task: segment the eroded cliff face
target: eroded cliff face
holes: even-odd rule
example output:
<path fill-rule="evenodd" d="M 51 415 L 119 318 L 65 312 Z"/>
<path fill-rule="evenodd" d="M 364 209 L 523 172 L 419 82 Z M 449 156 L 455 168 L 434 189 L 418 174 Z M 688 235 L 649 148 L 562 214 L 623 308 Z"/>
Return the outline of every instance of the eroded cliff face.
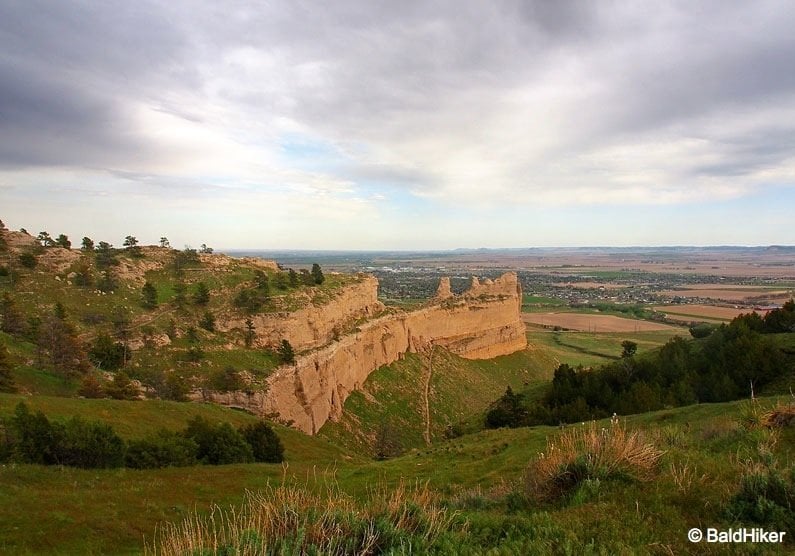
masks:
<path fill-rule="evenodd" d="M 249 395 L 240 393 L 212 394 L 211 399 L 216 402 L 243 407 L 262 415 L 272 415 L 309 434 L 315 434 L 327 420 L 340 417 L 347 396 L 362 385 L 372 371 L 397 360 L 407 353 L 419 351 L 433 345 L 441 346 L 458 355 L 473 359 L 490 358 L 515 352 L 526 347 L 525 327 L 520 318 L 521 292 L 516 273 L 509 273 L 493 281 L 473 282 L 472 288 L 460 296 L 448 296 L 432 305 L 415 311 L 387 315 L 367 321 L 355 331 L 297 358 L 295 365 L 280 368 L 268 378 L 266 391 Z M 323 334 L 301 332 L 300 339 L 286 336 L 293 345 L 309 345 L 322 339 Z M 369 283 L 373 296 L 377 295 L 377 280 Z"/>
<path fill-rule="evenodd" d="M 322 346 L 343 335 L 351 328 L 357 320 L 369 318 L 384 310 L 384 305 L 377 300 L 378 281 L 374 276 L 364 275 L 360 282 L 348 286 L 337 293 L 329 302 L 319 306 L 310 305 L 304 308 L 291 312 L 255 315 L 251 317 L 257 334 L 255 345 L 261 347 L 278 345 L 282 339 L 288 339 L 295 351 L 302 351 Z M 236 317 L 220 321 L 218 326 L 219 330 L 244 329 L 244 319 Z"/>

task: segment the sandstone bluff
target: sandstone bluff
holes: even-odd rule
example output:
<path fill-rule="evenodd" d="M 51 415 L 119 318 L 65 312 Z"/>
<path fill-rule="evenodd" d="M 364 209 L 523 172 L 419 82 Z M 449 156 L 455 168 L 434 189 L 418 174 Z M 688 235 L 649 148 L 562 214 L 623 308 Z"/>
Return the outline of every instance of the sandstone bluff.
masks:
<path fill-rule="evenodd" d="M 315 434 L 326 421 L 336 419 L 342 414 L 344 402 L 351 392 L 360 388 L 371 372 L 401 358 L 407 353 L 420 351 L 434 345 L 443 347 L 453 353 L 469 359 L 486 359 L 515 352 L 526 347 L 525 327 L 521 319 L 521 289 L 515 273 L 507 273 L 493 281 L 473 279 L 471 288 L 460 295 L 452 295 L 447 278 L 442 280 L 435 300 L 427 306 L 410 312 L 385 312 L 377 297 L 377 279 L 369 276 L 323 306 L 304 309 L 278 319 L 264 316 L 256 323 L 265 341 L 286 336 L 297 349 L 306 350 L 293 365 L 281 367 L 268 378 L 266 390 L 259 392 L 204 393 L 208 400 L 225 405 L 241 407 L 261 415 L 275 415 L 279 419 L 308 434 Z M 238 323 L 228 322 L 230 328 Z"/>

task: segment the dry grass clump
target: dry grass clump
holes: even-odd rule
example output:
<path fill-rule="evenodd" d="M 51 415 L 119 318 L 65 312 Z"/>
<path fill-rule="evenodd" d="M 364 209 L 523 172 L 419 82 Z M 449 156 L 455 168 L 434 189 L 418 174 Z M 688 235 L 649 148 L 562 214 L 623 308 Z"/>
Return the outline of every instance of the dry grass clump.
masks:
<path fill-rule="evenodd" d="M 529 464 L 525 472 L 525 492 L 529 497 L 539 500 L 551 500 L 574 489 L 585 480 L 594 479 L 602 480 L 620 478 L 635 480 L 645 480 L 652 477 L 663 452 L 647 441 L 642 431 L 629 431 L 621 424 L 614 422 L 607 428 L 599 428 L 595 421 L 583 426 L 567 430 L 554 440 L 548 440 L 547 450 Z"/>
<path fill-rule="evenodd" d="M 795 404 L 791 403 L 787 404 L 780 404 L 769 410 L 761 412 L 760 421 L 762 425 L 768 428 L 781 428 L 795 424 Z"/>
<path fill-rule="evenodd" d="M 196 513 L 180 523 L 165 525 L 156 532 L 153 544 L 146 547 L 146 554 L 165 555 L 259 555 L 282 554 L 366 555 L 380 553 L 395 548 L 412 546 L 416 549 L 426 546 L 442 533 L 449 530 L 455 514 L 439 507 L 426 484 L 410 488 L 401 483 L 393 489 L 381 488 L 373 492 L 368 503 L 360 504 L 334 487 L 319 495 L 302 488 L 288 486 L 270 487 L 263 492 L 254 493 L 248 492 L 242 506 L 225 509 L 215 506 L 207 517 Z"/>

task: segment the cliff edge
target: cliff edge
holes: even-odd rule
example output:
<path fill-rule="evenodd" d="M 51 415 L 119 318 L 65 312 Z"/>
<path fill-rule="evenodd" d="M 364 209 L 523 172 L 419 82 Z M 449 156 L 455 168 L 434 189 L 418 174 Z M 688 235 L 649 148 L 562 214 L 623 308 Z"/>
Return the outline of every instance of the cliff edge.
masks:
<path fill-rule="evenodd" d="M 440 346 L 462 357 L 473 359 L 486 359 L 515 352 L 526 347 L 525 327 L 520 317 L 521 305 L 521 290 L 516 273 L 507 273 L 495 280 L 473 281 L 471 288 L 459 296 L 444 291 L 431 305 L 414 311 L 388 314 L 365 322 L 354 331 L 298 357 L 293 365 L 281 367 L 267 379 L 266 391 L 250 393 L 237 392 L 209 394 L 211 402 L 239 406 L 261 415 L 276 415 L 279 419 L 308 434 L 315 434 L 326 421 L 338 418 L 342 413 L 344 403 L 350 393 L 359 388 L 373 370 L 398 360 L 406 353 L 419 351 L 432 345 Z M 360 288 L 355 297 L 363 301 L 372 310 L 377 281 L 369 280 L 364 283 L 373 290 L 371 295 L 363 295 Z M 326 335 L 322 333 L 302 337 L 297 343 L 304 346 L 314 344 Z M 344 300 L 345 308 L 352 313 L 350 298 Z"/>

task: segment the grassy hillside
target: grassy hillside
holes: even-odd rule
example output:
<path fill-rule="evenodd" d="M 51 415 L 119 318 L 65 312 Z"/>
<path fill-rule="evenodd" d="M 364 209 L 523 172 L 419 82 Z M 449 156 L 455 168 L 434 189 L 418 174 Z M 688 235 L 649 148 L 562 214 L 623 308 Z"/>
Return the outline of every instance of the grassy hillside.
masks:
<path fill-rule="evenodd" d="M 180 521 L 195 510 L 205 514 L 212 504 L 238 504 L 246 490 L 261 490 L 268 484 L 290 484 L 326 493 L 328 485 L 364 500 L 376 485 L 392 488 L 403 480 L 427 482 L 440 504 L 460 513 L 449 531 L 457 552 L 510 554 L 657 553 L 725 553 L 725 547 L 689 544 L 685 535 L 692 526 L 727 528 L 733 524 L 723 511 L 741 484 L 742 476 L 756 465 L 786 466 L 795 454 L 795 435 L 790 427 L 774 432 L 744 426 L 748 401 L 672 409 L 626 419 L 627 428 L 645 430 L 648 440 L 665 452 L 649 481 L 606 479 L 552 502 L 529 502 L 521 478 L 527 465 L 546 449 L 547 440 L 563 433 L 556 428 L 540 427 L 480 432 L 412 451 L 401 457 L 382 462 L 348 459 L 322 438 L 302 437 L 302 449 L 287 435 L 289 467 L 263 464 L 140 471 L 124 470 L 83 470 L 25 465 L 0 466 L 0 520 L 4 525 L 0 549 L 17 553 L 137 553 L 162 521 Z M 136 425 L 121 426 L 124 419 L 137 420 L 131 412 L 115 422 L 120 429 L 135 430 Z M 780 547 L 758 547 L 754 553 L 780 553 Z M 15 402 L 15 398 L 2 398 L 4 409 Z M 750 547 L 737 547 L 744 554 Z M 771 406 L 775 399 L 761 401 Z"/>
<path fill-rule="evenodd" d="M 434 349 L 432 355 L 409 354 L 402 360 L 376 370 L 366 380 L 361 391 L 352 393 L 345 403 L 345 412 L 339 422 L 328 422 L 321 429 L 319 435 L 344 445 L 353 446 L 366 453 L 372 453 L 379 430 L 386 425 L 392 430 L 388 434 L 396 434 L 403 448 L 424 446 L 426 387 L 428 408 L 430 412 L 430 441 L 435 442 L 443 439 L 448 429 L 484 409 L 509 386 L 519 388 L 527 385 L 548 382 L 554 363 L 546 353 L 531 347 L 522 352 L 489 360 L 476 361 L 464 359 L 439 348 Z"/>
<path fill-rule="evenodd" d="M 357 447 L 360 452 L 372 454 L 379 439 L 379 433 L 397 437 L 404 448 L 426 446 L 423 435 L 425 428 L 424 406 L 428 368 L 432 367 L 428 400 L 430 412 L 430 440 L 435 443 L 451 433 L 472 432 L 481 428 L 484 410 L 509 387 L 526 392 L 532 396 L 544 389 L 559 364 L 594 366 L 618 358 L 622 350 L 621 341 L 635 340 L 641 353 L 657 348 L 671 338 L 671 332 L 594 333 L 544 330 L 530 327 L 528 331 L 528 347 L 521 352 L 491 360 L 475 361 L 458 357 L 438 348 L 434 349 L 432 360 L 428 355 L 409 354 L 402 360 L 374 371 L 365 382 L 361 392 L 353 392 L 346 401 L 344 414 L 339 422 L 328 422 L 318 434 L 344 445 Z"/>

